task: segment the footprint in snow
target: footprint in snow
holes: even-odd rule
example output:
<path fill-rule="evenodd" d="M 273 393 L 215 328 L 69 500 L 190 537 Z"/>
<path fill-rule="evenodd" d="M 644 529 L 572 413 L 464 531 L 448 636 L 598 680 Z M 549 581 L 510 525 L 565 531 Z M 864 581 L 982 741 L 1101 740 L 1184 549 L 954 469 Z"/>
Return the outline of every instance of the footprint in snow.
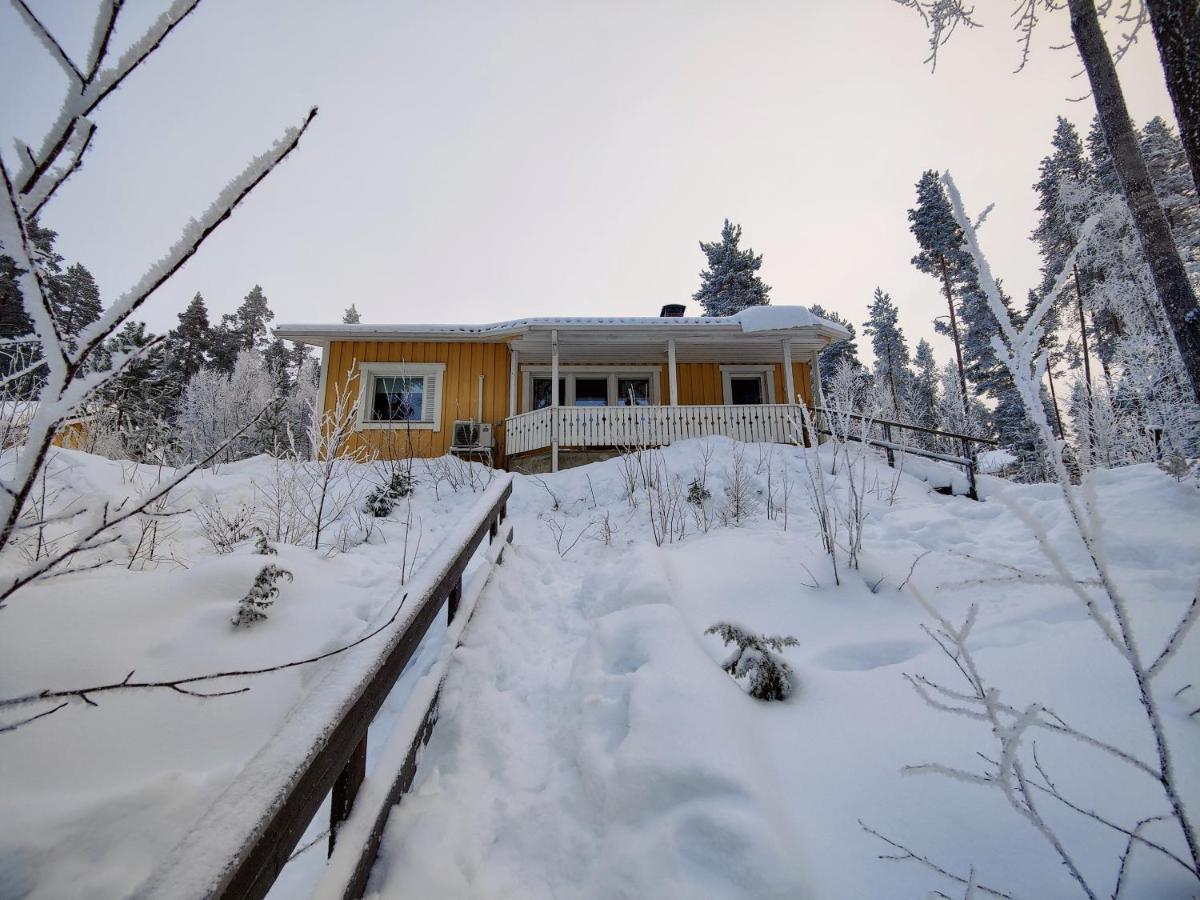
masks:
<path fill-rule="evenodd" d="M 873 642 L 845 645 L 828 650 L 819 655 L 815 661 L 825 668 L 836 671 L 865 671 L 906 662 L 926 650 L 926 645 L 918 641 L 900 640 L 884 640 Z"/>

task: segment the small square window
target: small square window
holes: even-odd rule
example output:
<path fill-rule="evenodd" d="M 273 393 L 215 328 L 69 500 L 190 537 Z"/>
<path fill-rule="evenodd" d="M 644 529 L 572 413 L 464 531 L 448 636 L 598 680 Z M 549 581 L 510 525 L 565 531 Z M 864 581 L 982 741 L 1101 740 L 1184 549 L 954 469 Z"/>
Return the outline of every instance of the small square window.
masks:
<path fill-rule="evenodd" d="M 646 378 L 617 378 L 617 405 L 628 406 L 628 405 L 645 406 L 650 405 L 650 380 Z"/>
<path fill-rule="evenodd" d="M 608 406 L 608 377 L 589 377 L 575 376 L 575 406 Z"/>
<path fill-rule="evenodd" d="M 372 404 L 372 421 L 383 422 L 409 422 L 422 421 L 425 391 L 425 378 L 421 376 L 375 376 Z"/>
<path fill-rule="evenodd" d="M 552 403 L 552 379 L 547 377 L 533 377 L 532 382 L 532 409 L 536 410 L 550 407 Z M 559 378 L 559 405 L 565 405 L 566 393 L 566 383 L 565 378 Z"/>
<path fill-rule="evenodd" d="M 732 405 L 756 405 L 764 403 L 763 376 L 730 376 L 730 397 Z"/>

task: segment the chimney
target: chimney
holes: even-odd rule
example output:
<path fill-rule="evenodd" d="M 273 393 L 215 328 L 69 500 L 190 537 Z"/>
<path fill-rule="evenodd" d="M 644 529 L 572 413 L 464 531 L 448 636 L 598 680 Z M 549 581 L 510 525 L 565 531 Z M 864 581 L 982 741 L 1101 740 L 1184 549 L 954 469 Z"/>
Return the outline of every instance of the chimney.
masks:
<path fill-rule="evenodd" d="M 684 316 L 685 308 L 685 304 L 667 304 L 662 306 L 660 313 L 660 317 L 665 318 L 678 318 Z"/>

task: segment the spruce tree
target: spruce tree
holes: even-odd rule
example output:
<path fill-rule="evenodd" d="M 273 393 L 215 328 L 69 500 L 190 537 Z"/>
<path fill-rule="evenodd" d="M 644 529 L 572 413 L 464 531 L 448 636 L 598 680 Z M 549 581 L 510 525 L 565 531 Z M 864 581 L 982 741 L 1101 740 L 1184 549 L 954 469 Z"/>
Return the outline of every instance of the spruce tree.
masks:
<path fill-rule="evenodd" d="M 869 307 L 869 317 L 864 326 L 864 332 L 871 336 L 875 359 L 874 374 L 886 401 L 890 401 L 892 418 L 900 419 L 906 409 L 912 378 L 910 367 L 911 355 L 905 338 L 898 322 L 898 310 L 888 294 L 877 286 L 872 303 Z"/>
<path fill-rule="evenodd" d="M 727 218 L 723 226 L 720 240 L 712 243 L 700 242 L 700 248 L 708 260 L 708 268 L 700 273 L 702 287 L 692 296 L 703 308 L 705 316 L 729 316 L 749 307 L 768 304 L 770 289 L 757 273 L 762 264 L 762 256 L 754 254 L 750 248 L 743 250 L 739 247 L 742 230 L 740 225 L 733 225 Z"/>
<path fill-rule="evenodd" d="M 914 358 L 914 373 L 911 391 L 910 409 L 916 424 L 929 428 L 935 429 L 939 428 L 938 409 L 940 386 L 940 375 L 932 347 L 927 340 L 921 339 L 917 345 Z M 923 439 L 919 442 L 933 450 L 930 442 Z"/>
<path fill-rule="evenodd" d="M 180 382 L 184 384 L 199 370 L 209 364 L 213 338 L 206 306 L 202 296 L 198 291 L 184 311 L 178 314 L 179 325 L 169 333 L 168 340 L 169 350 L 173 366 Z"/>
<path fill-rule="evenodd" d="M 361 320 L 360 315 L 353 303 L 345 311 L 342 320 L 343 324 L 359 324 Z"/>
<path fill-rule="evenodd" d="M 51 287 L 51 295 L 55 320 L 72 348 L 76 345 L 74 338 L 86 327 L 98 319 L 102 311 L 98 287 L 91 273 L 82 264 L 76 263 L 54 278 Z"/>
<path fill-rule="evenodd" d="M 1168 123 L 1159 116 L 1148 121 L 1142 131 L 1141 148 L 1156 193 L 1186 267 L 1193 278 L 1200 276 L 1200 206 L 1183 144 Z"/>
<path fill-rule="evenodd" d="M 232 329 L 238 336 L 240 349 L 253 349 L 264 350 L 269 341 L 268 334 L 268 324 L 274 317 L 261 287 L 256 284 L 246 296 L 233 317 Z"/>

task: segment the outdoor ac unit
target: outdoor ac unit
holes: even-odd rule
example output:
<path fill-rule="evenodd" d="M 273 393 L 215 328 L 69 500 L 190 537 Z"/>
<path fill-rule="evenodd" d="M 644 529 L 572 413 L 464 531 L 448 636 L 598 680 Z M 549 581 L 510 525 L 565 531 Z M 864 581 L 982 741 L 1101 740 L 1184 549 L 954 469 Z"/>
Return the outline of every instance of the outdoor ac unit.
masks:
<path fill-rule="evenodd" d="M 490 449 L 493 445 L 493 426 L 488 423 L 480 423 L 469 420 L 459 420 L 454 422 L 453 433 L 453 449 Z"/>

